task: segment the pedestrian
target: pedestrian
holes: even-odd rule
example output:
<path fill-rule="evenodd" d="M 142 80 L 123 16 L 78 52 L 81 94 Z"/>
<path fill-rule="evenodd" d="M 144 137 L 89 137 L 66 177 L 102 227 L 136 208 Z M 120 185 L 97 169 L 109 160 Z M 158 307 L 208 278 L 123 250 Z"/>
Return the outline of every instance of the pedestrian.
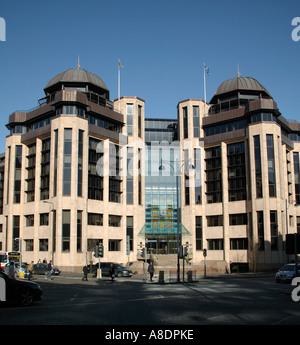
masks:
<path fill-rule="evenodd" d="M 15 272 L 14 261 L 10 261 L 9 269 L 8 272 L 8 276 L 13 279 L 15 279 Z"/>
<path fill-rule="evenodd" d="M 88 267 L 86 265 L 83 267 L 83 271 L 84 275 L 82 279 L 83 282 L 85 280 L 88 281 L 87 277 L 88 273 Z"/>
<path fill-rule="evenodd" d="M 115 277 L 115 268 L 114 264 L 111 264 L 109 270 L 109 272 L 111 277 L 111 281 L 113 282 Z"/>
<path fill-rule="evenodd" d="M 152 282 L 153 275 L 155 270 L 154 271 L 154 267 L 152 263 L 150 262 L 149 266 L 148 267 L 148 272 L 150 275 L 150 281 Z"/>
<path fill-rule="evenodd" d="M 45 279 L 50 280 L 51 280 L 52 268 L 52 261 L 50 260 L 48 264 L 47 269 L 48 272 L 45 278 Z"/>
<path fill-rule="evenodd" d="M 34 263 L 32 260 L 31 262 L 28 266 L 27 271 L 28 269 L 28 280 L 30 281 L 32 277 L 33 269 L 33 263 Z"/>

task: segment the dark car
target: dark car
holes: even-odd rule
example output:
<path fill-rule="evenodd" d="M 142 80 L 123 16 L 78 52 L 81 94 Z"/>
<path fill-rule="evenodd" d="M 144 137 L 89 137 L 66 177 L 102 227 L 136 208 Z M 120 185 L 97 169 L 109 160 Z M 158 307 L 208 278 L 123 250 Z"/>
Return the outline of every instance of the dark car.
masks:
<path fill-rule="evenodd" d="M 7 276 L 4 272 L 0 271 L 0 281 L 1 287 L 0 292 L 1 290 L 0 298 L 1 302 L 5 302 L 13 304 L 20 304 L 23 306 L 29 306 L 36 301 L 40 300 L 43 292 L 39 284 L 32 282 L 17 279 L 13 279 Z M 5 293 L 5 299 L 3 297 Z"/>
<path fill-rule="evenodd" d="M 48 270 L 47 264 L 38 263 L 33 265 L 33 274 L 39 275 L 40 274 L 42 275 L 47 274 Z M 60 270 L 58 268 L 54 267 L 53 266 L 52 273 L 52 274 L 57 275 L 61 274 L 60 273 Z"/>
<path fill-rule="evenodd" d="M 277 283 L 284 282 L 291 282 L 292 280 L 296 275 L 295 268 L 295 264 L 293 263 L 291 264 L 287 264 L 281 267 L 278 271 L 275 276 L 275 279 Z M 299 277 L 300 271 L 300 264 L 297 265 L 297 271 Z"/>
<path fill-rule="evenodd" d="M 101 262 L 100 264 L 101 272 L 102 276 L 110 276 L 109 269 L 111 264 L 113 264 L 115 268 L 115 276 L 118 277 L 131 277 L 132 275 L 132 271 L 128 269 L 126 269 L 123 265 L 110 262 Z M 97 274 L 97 270 L 99 267 L 99 263 L 96 264 L 92 266 L 92 273 Z"/>

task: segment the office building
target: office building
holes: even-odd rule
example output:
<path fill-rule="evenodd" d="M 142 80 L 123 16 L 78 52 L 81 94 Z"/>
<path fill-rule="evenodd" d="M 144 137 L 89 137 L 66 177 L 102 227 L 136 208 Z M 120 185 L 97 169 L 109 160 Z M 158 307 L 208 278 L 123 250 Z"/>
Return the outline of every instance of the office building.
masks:
<path fill-rule="evenodd" d="M 58 74 L 45 85 L 45 97 L 39 100 L 36 108 L 27 112 L 14 112 L 9 117 L 5 153 L 0 158 L 0 250 L 14 250 L 14 238 L 22 238 L 22 259 L 26 262 L 46 258 L 64 270 L 81 271 L 83 265 L 98 261 L 94 257 L 94 245 L 102 242 L 104 249 L 103 261 L 126 263 L 141 260 L 141 250 L 147 246 L 148 253 L 159 255 L 177 254 L 178 242 L 188 248 L 188 261 L 195 266 L 203 263 L 203 249 L 207 250 L 207 260 L 213 264 L 229 268 L 232 263 L 238 270 L 257 270 L 277 267 L 289 259 L 285 252 L 285 235 L 291 233 L 300 232 L 300 184 L 299 180 L 300 124 L 295 121 L 287 121 L 281 114 L 272 96 L 257 80 L 240 76 L 224 81 L 219 87 L 208 105 L 203 100 L 187 99 L 177 104 L 177 118 L 170 119 L 145 117 L 145 101 L 137 97 L 122 97 L 111 102 L 109 90 L 103 80 L 94 74 L 78 67 Z"/>

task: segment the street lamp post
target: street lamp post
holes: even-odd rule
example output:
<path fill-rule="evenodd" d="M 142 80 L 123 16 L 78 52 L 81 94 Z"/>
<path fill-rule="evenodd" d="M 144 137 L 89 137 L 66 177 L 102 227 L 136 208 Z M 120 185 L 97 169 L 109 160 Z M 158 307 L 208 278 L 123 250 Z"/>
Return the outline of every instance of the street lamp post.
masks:
<path fill-rule="evenodd" d="M 176 190 L 177 210 L 177 282 L 180 282 L 180 227 L 179 223 L 180 219 L 179 198 L 179 176 L 180 175 L 176 174 Z M 164 162 L 161 160 L 161 165 L 159 166 L 159 170 L 161 171 L 165 169 L 165 168 L 162 163 Z M 168 162 L 165 162 L 167 164 L 168 164 L 173 170 L 175 174 L 175 170 L 173 165 Z M 176 165 L 177 169 L 179 166 L 179 162 L 177 158 L 176 160 Z M 194 169 L 196 168 L 192 165 L 189 165 L 189 168 Z"/>

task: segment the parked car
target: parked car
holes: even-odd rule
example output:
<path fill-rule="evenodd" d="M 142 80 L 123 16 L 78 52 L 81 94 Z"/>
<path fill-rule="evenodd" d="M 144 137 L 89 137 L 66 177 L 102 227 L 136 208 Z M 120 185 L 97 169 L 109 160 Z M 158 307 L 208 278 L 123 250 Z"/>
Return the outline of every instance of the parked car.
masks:
<path fill-rule="evenodd" d="M 275 279 L 277 283 L 284 282 L 291 282 L 292 280 L 296 275 L 295 270 L 295 264 L 286 264 L 279 269 L 275 276 Z M 300 264 L 298 264 L 297 266 L 298 276 L 300 273 Z"/>
<path fill-rule="evenodd" d="M 47 274 L 48 271 L 47 264 L 39 263 L 35 264 L 34 263 L 33 270 L 33 274 L 39 275 L 40 274 L 42 275 Z M 52 273 L 52 274 L 57 275 L 61 274 L 60 273 L 60 270 L 58 268 L 54 267 L 53 266 Z"/>
<path fill-rule="evenodd" d="M 25 264 L 21 264 L 21 269 L 19 263 L 14 263 L 14 277 L 20 277 L 19 273 L 21 270 L 21 275 L 25 278 L 27 278 L 29 273 Z M 5 272 L 8 276 L 9 274 L 9 268 L 11 265 L 11 261 L 4 266 L 4 274 Z"/>
<path fill-rule="evenodd" d="M 20 304 L 23 306 L 29 306 L 36 301 L 40 300 L 42 296 L 43 292 L 39 284 L 19 279 L 12 279 L 2 271 L 0 271 L 0 276 L 5 282 L 5 302 L 3 298 L 2 301 L 3 302 L 15 304 Z M 0 291 L 3 293 L 3 290 Z"/>
<path fill-rule="evenodd" d="M 114 264 L 115 270 L 115 276 L 118 277 L 131 277 L 132 275 L 132 271 L 128 269 L 126 269 L 123 265 L 115 263 L 109 262 L 100 262 L 100 265 L 102 276 L 110 276 L 109 269 L 111 264 Z M 99 267 L 99 263 L 96 263 L 92 268 L 92 273 L 97 274 L 97 270 Z"/>

